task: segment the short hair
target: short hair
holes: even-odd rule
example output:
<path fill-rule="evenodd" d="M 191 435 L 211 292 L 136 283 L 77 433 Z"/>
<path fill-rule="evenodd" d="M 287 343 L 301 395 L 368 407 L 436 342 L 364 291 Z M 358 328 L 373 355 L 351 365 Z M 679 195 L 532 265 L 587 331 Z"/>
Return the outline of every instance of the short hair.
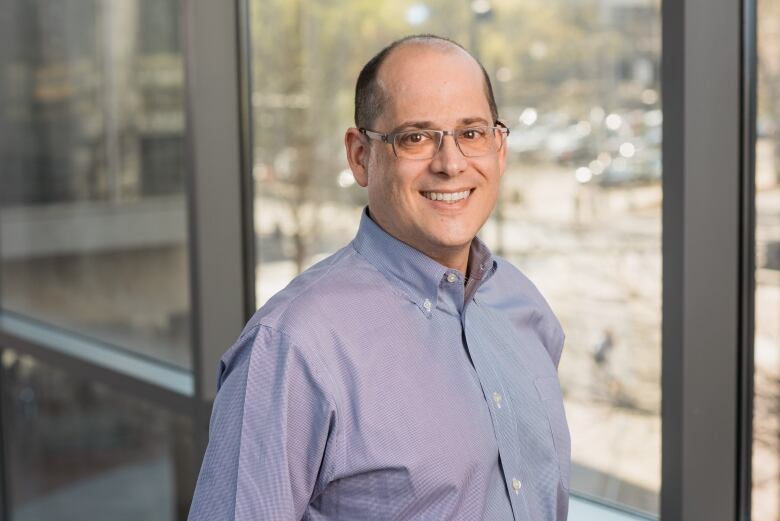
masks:
<path fill-rule="evenodd" d="M 394 41 L 381 50 L 364 65 L 357 79 L 355 93 L 355 125 L 359 128 L 371 128 L 377 118 L 381 115 L 388 100 L 387 94 L 377 80 L 377 75 L 382 64 L 395 49 L 404 45 L 417 43 L 427 45 L 451 45 L 464 51 L 479 65 L 484 77 L 485 91 L 493 122 L 498 121 L 498 111 L 489 75 L 479 60 L 478 60 L 461 45 L 451 39 L 431 34 L 419 34 L 407 36 Z"/>

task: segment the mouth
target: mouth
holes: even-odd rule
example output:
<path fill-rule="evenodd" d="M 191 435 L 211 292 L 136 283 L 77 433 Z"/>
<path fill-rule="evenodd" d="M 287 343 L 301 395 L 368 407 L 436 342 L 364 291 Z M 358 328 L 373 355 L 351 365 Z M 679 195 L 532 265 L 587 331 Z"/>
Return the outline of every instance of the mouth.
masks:
<path fill-rule="evenodd" d="M 426 191 L 420 192 L 424 197 L 432 201 L 434 201 L 452 204 L 468 199 L 473 190 L 474 189 L 463 189 L 465 190 L 451 192 L 431 191 Z"/>

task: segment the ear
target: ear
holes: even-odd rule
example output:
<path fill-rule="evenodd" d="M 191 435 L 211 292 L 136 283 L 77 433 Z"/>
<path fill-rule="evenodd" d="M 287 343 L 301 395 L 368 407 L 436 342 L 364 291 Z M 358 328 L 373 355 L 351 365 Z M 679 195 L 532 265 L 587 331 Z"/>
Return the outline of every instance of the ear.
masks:
<path fill-rule="evenodd" d="M 348 129 L 345 135 L 345 142 L 346 154 L 349 165 L 357 184 L 362 187 L 366 187 L 368 183 L 367 171 L 369 156 L 369 148 L 368 139 L 360 133 L 358 129 L 353 127 Z"/>

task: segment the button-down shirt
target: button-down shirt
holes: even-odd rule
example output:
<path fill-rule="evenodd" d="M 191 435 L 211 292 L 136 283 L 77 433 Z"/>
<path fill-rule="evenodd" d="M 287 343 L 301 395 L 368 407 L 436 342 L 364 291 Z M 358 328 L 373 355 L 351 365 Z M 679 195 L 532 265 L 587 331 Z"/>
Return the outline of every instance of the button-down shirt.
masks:
<path fill-rule="evenodd" d="M 515 267 L 491 253 L 479 239 L 472 241 L 467 282 L 462 273 L 444 266 L 384 232 L 364 211 L 358 234 L 348 246 L 304 272 L 254 314 L 235 344 L 221 358 L 208 442 L 189 517 L 190 521 L 311 520 L 483 520 L 565 521 L 568 507 L 570 441 L 556 372 L 565 337 L 560 324 L 535 286 Z"/>

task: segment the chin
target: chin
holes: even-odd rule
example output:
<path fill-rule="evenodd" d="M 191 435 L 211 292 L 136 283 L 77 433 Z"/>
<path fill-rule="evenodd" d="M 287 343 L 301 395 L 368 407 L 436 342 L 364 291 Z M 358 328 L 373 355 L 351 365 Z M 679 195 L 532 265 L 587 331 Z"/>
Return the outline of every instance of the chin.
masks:
<path fill-rule="evenodd" d="M 430 242 L 443 249 L 459 249 L 468 246 L 476 235 L 476 233 L 472 234 L 465 233 L 451 234 L 443 233 L 435 234 L 436 233 L 429 235 Z"/>

